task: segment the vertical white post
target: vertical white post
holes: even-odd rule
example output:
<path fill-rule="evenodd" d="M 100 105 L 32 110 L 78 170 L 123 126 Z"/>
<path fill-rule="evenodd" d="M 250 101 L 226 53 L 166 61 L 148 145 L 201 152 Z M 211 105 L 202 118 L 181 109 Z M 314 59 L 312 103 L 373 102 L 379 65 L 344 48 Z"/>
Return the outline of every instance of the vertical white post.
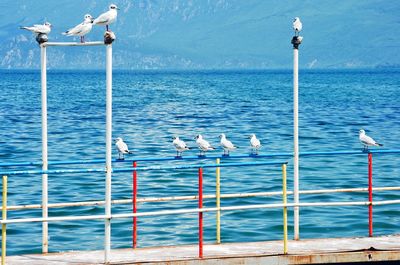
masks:
<path fill-rule="evenodd" d="M 105 263 L 110 263 L 111 238 L 111 181 L 112 173 L 111 157 L 112 133 L 112 45 L 108 44 L 106 47 L 106 168 L 105 207 L 105 214 L 107 217 L 105 221 Z"/>
<path fill-rule="evenodd" d="M 47 59 L 46 50 L 46 46 L 41 45 L 41 97 L 42 119 L 42 170 L 48 170 L 48 145 L 47 136 L 48 132 L 47 127 L 47 65 L 46 61 Z M 48 174 L 42 174 L 42 217 L 47 219 L 48 215 Z M 48 223 L 43 221 L 42 226 L 42 253 L 48 253 Z"/>
<path fill-rule="evenodd" d="M 299 139 L 298 118 L 298 45 L 294 46 L 293 69 L 293 86 L 294 118 L 294 175 L 294 202 L 295 204 L 299 203 Z M 297 240 L 299 239 L 299 207 L 294 207 L 294 239 Z"/>

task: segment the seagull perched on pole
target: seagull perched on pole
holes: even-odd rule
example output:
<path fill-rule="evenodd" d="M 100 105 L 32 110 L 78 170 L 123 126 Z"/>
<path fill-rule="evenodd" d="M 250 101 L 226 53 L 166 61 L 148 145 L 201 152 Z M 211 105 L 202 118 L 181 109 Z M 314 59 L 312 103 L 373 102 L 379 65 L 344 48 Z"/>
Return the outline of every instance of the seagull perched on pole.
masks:
<path fill-rule="evenodd" d="M 181 157 L 183 152 L 190 149 L 183 140 L 179 140 L 181 139 L 177 136 L 173 137 L 173 144 L 177 152 L 177 157 Z"/>
<path fill-rule="evenodd" d="M 125 154 L 132 154 L 133 152 L 129 150 L 127 145 L 123 140 L 123 139 L 119 137 L 115 139 L 115 145 L 118 151 L 119 155 L 119 159 L 123 160 Z M 121 159 L 121 155 L 122 153 L 122 157 Z"/>
<path fill-rule="evenodd" d="M 221 138 L 220 143 L 224 150 L 224 156 L 229 156 L 229 152 L 235 150 L 237 147 L 230 141 L 226 138 L 225 134 L 222 133 L 219 137 Z"/>
<path fill-rule="evenodd" d="M 93 23 L 93 18 L 90 14 L 86 14 L 84 17 L 84 21 L 81 23 L 70 29 L 65 32 L 61 33 L 64 35 L 71 36 L 80 36 L 80 39 L 81 43 L 84 43 L 84 35 L 85 35 L 91 31 Z"/>
<path fill-rule="evenodd" d="M 299 33 L 302 29 L 302 24 L 299 17 L 295 17 L 293 23 L 293 28 L 295 32 L 295 36 L 299 36 Z"/>
<path fill-rule="evenodd" d="M 199 150 L 200 148 L 200 152 L 199 156 L 204 156 L 204 155 L 206 151 L 215 150 L 215 148 L 211 146 L 211 144 L 207 141 L 203 139 L 202 134 L 201 136 L 200 134 L 195 137 L 196 141 L 196 142 L 198 145 Z"/>
<path fill-rule="evenodd" d="M 258 151 L 261 147 L 261 144 L 259 138 L 258 140 L 255 134 L 251 134 L 249 138 L 250 138 L 250 145 L 252 149 L 252 154 L 258 155 Z"/>
<path fill-rule="evenodd" d="M 98 25 L 106 25 L 106 31 L 109 31 L 109 29 L 108 25 L 114 22 L 117 18 L 117 10 L 119 10 L 119 9 L 115 4 L 111 4 L 109 7 L 109 11 L 106 12 L 98 16 L 93 22 L 93 24 Z"/>
<path fill-rule="evenodd" d="M 51 30 L 52 25 L 48 22 L 46 22 L 42 25 L 40 24 L 36 24 L 30 27 L 22 26 L 21 25 L 20 29 L 24 29 L 32 32 L 36 34 L 36 35 L 43 34 L 49 34 Z"/>
<path fill-rule="evenodd" d="M 364 130 L 362 129 L 360 129 L 359 134 L 359 139 L 361 143 L 362 143 L 364 147 L 364 151 L 367 150 L 368 150 L 368 146 L 382 146 L 384 145 L 377 142 L 372 138 L 366 135 Z"/>

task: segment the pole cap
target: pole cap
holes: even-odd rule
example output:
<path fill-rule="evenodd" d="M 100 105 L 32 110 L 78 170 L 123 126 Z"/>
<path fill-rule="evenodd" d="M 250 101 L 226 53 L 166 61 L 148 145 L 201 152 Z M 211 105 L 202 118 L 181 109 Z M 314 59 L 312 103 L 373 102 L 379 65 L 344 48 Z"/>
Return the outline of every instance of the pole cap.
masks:
<path fill-rule="evenodd" d="M 36 36 L 36 40 L 39 44 L 39 45 L 44 43 L 48 41 L 48 37 L 47 34 L 41 33 L 40 33 Z"/>
<path fill-rule="evenodd" d="M 291 41 L 291 42 L 293 45 L 294 49 L 298 49 L 298 48 L 302 41 L 303 37 L 301 36 L 294 36 Z"/>
<path fill-rule="evenodd" d="M 106 31 L 104 35 L 104 43 L 107 44 L 112 44 L 112 43 L 116 38 L 116 37 L 114 33 L 110 31 Z"/>

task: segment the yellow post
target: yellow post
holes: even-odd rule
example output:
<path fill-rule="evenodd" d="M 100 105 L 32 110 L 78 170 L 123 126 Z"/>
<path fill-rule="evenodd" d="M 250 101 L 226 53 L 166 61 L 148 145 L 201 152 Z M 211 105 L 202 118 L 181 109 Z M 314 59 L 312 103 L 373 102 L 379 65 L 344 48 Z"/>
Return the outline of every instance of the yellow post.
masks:
<path fill-rule="evenodd" d="M 220 167 L 217 167 L 216 170 L 216 206 L 218 210 L 217 209 L 216 216 L 216 240 L 217 244 L 219 244 L 221 243 L 220 234 L 220 218 L 221 214 L 219 209 L 220 207 Z M 216 160 L 216 164 L 220 164 L 220 160 L 218 157 Z"/>
<path fill-rule="evenodd" d="M 288 252 L 288 242 L 287 215 L 287 206 L 284 206 L 283 209 L 283 224 L 284 244 L 284 254 L 287 254 Z M 287 183 L 286 168 L 286 164 L 282 164 L 282 168 L 283 184 L 283 204 L 286 205 L 287 203 Z"/>
<path fill-rule="evenodd" d="M 3 184 L 2 203 L 2 219 L 3 221 L 7 219 L 7 176 L 3 176 Z M 2 224 L 2 255 L 1 264 L 3 265 L 7 264 L 5 263 L 6 253 L 6 224 Z"/>

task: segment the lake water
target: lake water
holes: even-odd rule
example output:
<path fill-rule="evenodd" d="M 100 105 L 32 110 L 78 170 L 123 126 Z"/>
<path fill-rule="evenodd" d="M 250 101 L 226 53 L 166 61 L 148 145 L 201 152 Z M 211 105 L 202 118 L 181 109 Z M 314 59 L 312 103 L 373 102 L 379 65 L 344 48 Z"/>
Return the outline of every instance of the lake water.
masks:
<path fill-rule="evenodd" d="M 223 133 L 238 146 L 237 154 L 250 153 L 248 135 L 255 133 L 262 142 L 261 154 L 293 151 L 292 72 L 285 71 L 126 72 L 115 71 L 113 77 L 113 138 L 122 137 L 134 153 L 131 157 L 163 157 L 176 155 L 170 137 L 177 134 L 191 146 L 195 148 L 194 136 L 200 133 L 215 146 L 219 145 L 219 134 Z M 382 149 L 397 149 L 400 135 L 400 70 L 300 71 L 300 151 L 324 151 L 359 150 L 358 132 L 361 127 L 371 136 L 385 145 Z M 48 73 L 48 131 L 49 161 L 77 159 L 102 159 L 105 154 L 105 73 L 101 71 L 50 71 Z M 0 142 L 0 163 L 41 161 L 41 114 L 40 71 L 8 71 L 2 70 L 0 82 Z M 367 155 L 321 157 L 301 157 L 300 189 L 359 188 L 368 186 Z M 300 238 L 368 236 L 368 208 L 364 206 L 302 208 L 300 212 Z M 222 212 L 222 242 L 264 241 L 282 239 L 282 209 Z M 139 217 L 138 247 L 183 244 L 195 244 L 197 240 L 197 214 Z M 58 222 L 49 224 L 49 252 L 103 249 L 104 223 L 99 221 Z M 280 191 L 282 183 L 280 168 L 275 166 L 221 168 L 222 194 L 236 193 Z M 104 199 L 104 173 L 49 175 L 49 203 L 100 200 Z M 138 198 L 193 195 L 197 193 L 197 170 L 139 172 Z M 37 253 L 41 252 L 41 223 L 9 224 L 7 238 L 8 254 Z M 41 204 L 41 175 L 19 175 L 9 176 L 8 205 Z M 374 158 L 374 186 L 400 186 L 400 154 L 376 154 Z M 374 235 L 382 235 L 400 233 L 400 216 L 399 205 L 374 206 Z M 112 248 L 131 247 L 132 219 L 112 219 Z M 353 201 L 368 201 L 368 193 L 335 193 L 329 194 L 300 195 L 300 202 Z M 131 199 L 131 173 L 113 173 L 112 199 Z M 49 216 L 105 214 L 102 206 L 49 209 Z M 180 201 L 171 203 L 145 203 L 139 205 L 139 212 L 167 209 L 197 208 L 197 201 Z M 222 206 L 273 203 L 281 202 L 281 196 L 222 200 Z M 205 213 L 205 243 L 215 242 L 215 213 Z M 215 192 L 215 169 L 204 169 L 204 192 L 211 195 Z M 8 218 L 41 217 L 41 210 L 8 211 Z M 374 201 L 400 199 L 400 191 L 374 192 Z M 199 163 L 195 161 L 171 161 L 162 163 L 144 162 L 139 166 Z M 131 205 L 113 206 L 113 213 L 131 213 Z M 291 191 L 293 186 L 292 160 L 288 159 L 288 184 Z M 289 236 L 293 237 L 293 214 L 289 208 Z M 81 165 L 50 166 L 50 168 L 77 168 Z M 214 207 L 214 200 L 205 200 L 205 206 Z M 198 149 L 188 151 L 183 155 L 196 155 Z M 101 168 L 105 165 L 84 165 L 83 167 Z M 283 161 L 287 158 L 267 158 L 271 161 Z M 249 158 L 236 161 L 254 161 Z M 118 155 L 113 148 L 114 159 Z M 223 153 L 220 149 L 212 154 Z"/>

